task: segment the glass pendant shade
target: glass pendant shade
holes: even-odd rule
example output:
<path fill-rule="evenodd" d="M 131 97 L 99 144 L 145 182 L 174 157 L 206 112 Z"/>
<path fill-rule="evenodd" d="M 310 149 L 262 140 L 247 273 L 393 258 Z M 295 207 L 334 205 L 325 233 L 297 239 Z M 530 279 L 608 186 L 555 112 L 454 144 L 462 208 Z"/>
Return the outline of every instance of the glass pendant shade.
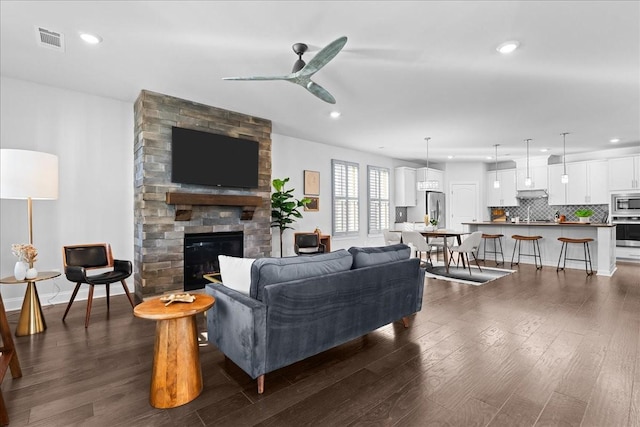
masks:
<path fill-rule="evenodd" d="M 423 181 L 417 181 L 417 191 L 424 191 L 437 190 L 439 187 L 439 182 L 436 180 L 429 180 L 429 143 L 430 137 L 426 137 L 425 139 L 427 143 L 427 148 L 426 167 L 424 179 Z"/>
<path fill-rule="evenodd" d="M 561 183 L 566 184 L 569 182 L 569 177 L 566 173 L 562 175 L 561 176 Z"/>
<path fill-rule="evenodd" d="M 499 180 L 495 180 L 493 184 L 493 187 L 496 189 L 500 188 L 500 182 Z"/>
<path fill-rule="evenodd" d="M 569 177 L 566 171 L 566 136 L 569 132 L 565 132 L 561 134 L 563 137 L 563 174 L 561 177 L 561 183 L 566 185 L 569 181 Z"/>
<path fill-rule="evenodd" d="M 532 182 L 531 178 L 527 176 L 525 179 L 525 186 L 527 187 L 531 187 L 532 183 Z"/>

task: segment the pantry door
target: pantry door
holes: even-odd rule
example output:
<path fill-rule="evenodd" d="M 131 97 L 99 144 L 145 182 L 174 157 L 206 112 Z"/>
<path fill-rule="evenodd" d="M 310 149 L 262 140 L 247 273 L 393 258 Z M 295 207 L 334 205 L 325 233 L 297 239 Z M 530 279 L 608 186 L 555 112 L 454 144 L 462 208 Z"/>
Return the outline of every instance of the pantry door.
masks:
<path fill-rule="evenodd" d="M 450 220 L 447 228 L 458 231 L 467 231 L 463 223 L 477 221 L 479 218 L 479 199 L 478 190 L 479 184 L 476 182 L 453 182 L 450 184 L 449 197 L 450 202 L 449 204 Z"/>

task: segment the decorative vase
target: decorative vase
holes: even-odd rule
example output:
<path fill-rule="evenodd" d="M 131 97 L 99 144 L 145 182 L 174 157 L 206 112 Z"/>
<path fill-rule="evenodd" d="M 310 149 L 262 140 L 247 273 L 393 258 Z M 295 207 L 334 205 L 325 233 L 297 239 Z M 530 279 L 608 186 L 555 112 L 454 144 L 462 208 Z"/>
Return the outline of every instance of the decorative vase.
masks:
<path fill-rule="evenodd" d="M 27 269 L 25 277 L 27 279 L 33 279 L 37 277 L 38 273 L 37 269 L 34 267 L 32 267 Z"/>
<path fill-rule="evenodd" d="M 16 280 L 24 280 L 26 276 L 26 274 L 28 267 L 27 263 L 26 263 L 22 261 L 17 261 L 14 267 L 14 276 Z"/>
<path fill-rule="evenodd" d="M 584 223 L 589 223 L 591 219 L 590 217 L 579 217 L 579 222 Z"/>

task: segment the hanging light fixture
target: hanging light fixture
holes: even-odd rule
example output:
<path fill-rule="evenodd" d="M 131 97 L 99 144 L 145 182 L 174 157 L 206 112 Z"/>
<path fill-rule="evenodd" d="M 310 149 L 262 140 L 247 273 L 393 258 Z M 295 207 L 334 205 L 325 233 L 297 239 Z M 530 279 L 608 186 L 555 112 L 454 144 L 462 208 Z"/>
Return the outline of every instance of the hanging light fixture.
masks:
<path fill-rule="evenodd" d="M 425 137 L 425 139 L 427 146 L 426 169 L 424 177 L 424 181 L 417 181 L 417 187 L 418 191 L 422 191 L 437 190 L 439 186 L 438 180 L 429 180 L 428 173 L 429 175 L 429 142 L 432 137 Z"/>
<path fill-rule="evenodd" d="M 569 178 L 566 169 L 566 135 L 570 133 L 564 131 L 561 135 L 563 136 L 563 174 L 561 177 L 561 181 L 563 184 L 567 184 L 569 180 Z"/>
<path fill-rule="evenodd" d="M 525 187 L 531 187 L 532 185 L 532 181 L 530 176 L 529 159 L 529 144 L 531 140 L 532 139 L 525 139 L 527 146 L 526 162 L 527 162 L 526 168 Z"/>
<path fill-rule="evenodd" d="M 496 144 L 494 145 L 495 149 L 495 179 L 493 185 L 493 186 L 495 189 L 500 188 L 500 182 L 498 178 L 498 160 L 497 162 L 498 156 L 497 152 L 499 144 Z"/>

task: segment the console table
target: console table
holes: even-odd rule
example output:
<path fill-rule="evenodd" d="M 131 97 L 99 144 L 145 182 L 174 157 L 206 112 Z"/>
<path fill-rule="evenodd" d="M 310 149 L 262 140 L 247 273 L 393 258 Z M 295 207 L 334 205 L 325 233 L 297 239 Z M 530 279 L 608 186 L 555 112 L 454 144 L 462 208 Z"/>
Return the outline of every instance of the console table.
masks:
<path fill-rule="evenodd" d="M 17 280 L 14 276 L 10 276 L 0 279 L 0 283 L 13 285 L 26 283 L 27 285 L 18 323 L 16 329 L 15 336 L 21 336 L 30 335 L 42 332 L 47 328 L 37 290 L 35 283 L 39 281 L 48 280 L 60 276 L 61 272 L 51 271 L 38 272 L 37 277 L 30 279 Z"/>

